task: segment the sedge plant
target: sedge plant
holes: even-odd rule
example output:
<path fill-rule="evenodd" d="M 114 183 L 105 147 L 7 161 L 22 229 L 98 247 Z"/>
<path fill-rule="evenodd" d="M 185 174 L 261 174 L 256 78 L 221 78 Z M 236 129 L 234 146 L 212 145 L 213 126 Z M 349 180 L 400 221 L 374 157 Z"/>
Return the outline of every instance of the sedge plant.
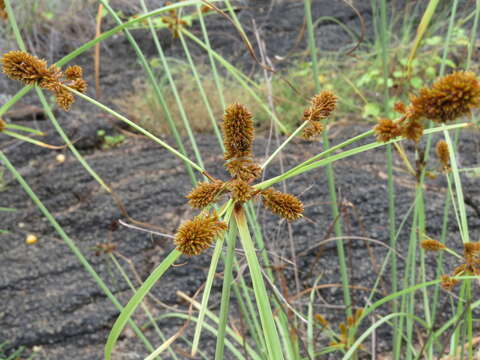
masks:
<path fill-rule="evenodd" d="M 4 154 L 0 153 L 2 162 L 12 172 L 45 215 L 121 312 L 112 328 L 105 347 L 105 359 L 112 358 L 115 345 L 124 327 L 130 322 L 151 353 L 148 359 L 153 359 L 169 348 L 173 340 L 169 339 L 155 350 L 132 321 L 133 313 L 158 280 L 182 256 L 200 256 L 215 244 L 213 270 L 217 264 L 225 242 L 224 275 L 219 316 L 215 318 L 217 339 L 215 359 L 223 359 L 225 346 L 234 351 L 226 333 L 238 342 L 242 341 L 228 326 L 231 290 L 253 316 L 259 315 L 259 321 L 251 320 L 259 348 L 247 348 L 251 358 L 279 360 L 302 358 L 301 339 L 296 341 L 289 328 L 285 327 L 286 307 L 300 320 L 304 320 L 302 314 L 288 307 L 288 303 L 271 285 L 269 276 L 261 265 L 265 258 L 257 253 L 258 245 L 253 242 L 252 234 L 257 235 L 258 230 L 252 223 L 251 204 L 260 201 L 265 208 L 288 221 L 301 220 L 304 207 L 301 201 L 293 195 L 275 190 L 273 185 L 321 167 L 330 167 L 334 162 L 387 145 L 387 156 L 391 157 L 391 148 L 406 140 L 417 146 L 423 136 L 443 131 L 446 142 L 437 144 L 436 151 L 445 173 L 452 173 L 453 183 L 449 183 L 464 247 L 464 262 L 439 280 L 418 282 L 411 275 L 405 286 L 362 310 L 352 311 L 342 242 L 337 242 L 339 254 L 346 319 L 336 330 L 321 315 L 310 312 L 309 318 L 317 321 L 316 330 L 327 333 L 332 340 L 329 346 L 317 351 L 312 334 L 306 350 L 310 358 L 319 358 L 328 352 L 339 351 L 347 359 L 357 356 L 358 351 L 366 351 L 361 343 L 378 327 L 385 323 L 396 323 L 397 319 L 406 319 L 406 335 L 400 333 L 398 344 L 407 338 L 407 359 L 414 355 L 411 330 L 414 323 L 431 330 L 431 320 L 417 317 L 412 305 L 416 291 L 426 292 L 430 286 L 440 285 L 450 290 L 463 279 L 462 297 L 471 298 L 471 282 L 479 273 L 478 244 L 471 242 L 462 194 L 458 165 L 449 131 L 470 126 L 470 122 L 456 123 L 457 119 L 470 115 L 472 111 L 480 106 L 480 83 L 474 73 L 459 71 L 437 79 L 431 87 L 425 87 L 411 96 L 409 102 L 396 104 L 394 110 L 399 114 L 397 119 L 382 117 L 373 129 L 334 146 L 330 147 L 275 177 L 258 182 L 261 173 L 291 141 L 297 134 L 310 141 L 322 135 L 326 141 L 326 121 L 336 107 L 337 98 L 334 92 L 319 89 L 304 112 L 301 125 L 261 164 L 254 159 L 252 148 L 254 136 L 253 116 L 245 105 L 234 103 L 225 108 L 222 126 L 225 167 L 230 178 L 226 180 L 217 179 L 208 173 L 201 162 L 190 160 L 183 151 L 179 151 L 112 109 L 87 96 L 81 68 L 73 65 L 62 71 L 57 65 L 49 65 L 23 50 L 8 52 L 2 59 L 4 73 L 11 78 L 23 82 L 26 86 L 3 111 L 32 88 L 50 91 L 55 95 L 58 106 L 67 111 L 77 97 L 95 105 L 136 129 L 171 152 L 204 178 L 187 196 L 190 206 L 198 210 L 198 215 L 180 225 L 173 241 L 175 248 L 136 290 L 127 305 L 123 307 L 105 285 L 52 216 L 32 191 Z M 472 355 L 472 311 L 479 303 L 469 301 L 457 311 L 456 316 L 444 326 L 454 326 L 466 311 L 467 315 L 463 332 L 469 335 L 462 338 L 462 332 L 455 332 L 452 349 L 453 355 L 465 338 L 469 339 L 468 354 Z M 244 254 L 252 283 L 253 300 L 248 290 L 243 300 L 236 294 L 247 289 L 246 285 L 238 289 L 233 279 L 233 272 L 237 265 L 235 250 L 238 240 Z M 400 311 L 395 311 L 377 321 L 362 334 L 358 334 L 358 329 L 365 318 L 381 305 L 399 298 L 403 299 Z M 175 22 L 169 23 L 175 36 L 185 36 L 210 48 L 182 27 L 181 19 L 175 14 Z M 316 59 L 309 1 L 306 1 L 306 11 L 312 59 Z M 440 242 L 428 240 L 421 243 L 424 250 L 453 252 Z M 334 179 L 330 174 L 329 185 L 333 213 L 338 215 Z M 213 318 L 203 301 L 194 305 L 198 310 L 209 318 Z M 180 5 L 168 5 L 162 12 L 189 5 L 198 6 L 198 2 L 190 1 Z M 345 150 L 349 146 L 372 136 L 377 136 L 372 142 Z M 77 54 L 105 38 L 105 34 L 78 51 Z M 154 10 L 141 16 L 142 21 L 161 12 Z M 8 135 L 9 124 L 0 123 L 0 131 Z M 212 330 L 198 317 L 199 329 Z M 108 36 L 129 26 L 120 23 Z M 434 343 L 442 333 L 437 331 L 431 337 L 430 343 Z M 423 209 L 415 207 L 414 218 L 418 219 Z M 210 50 L 211 58 L 221 62 L 221 58 Z M 336 234 L 341 237 L 340 222 L 336 222 Z M 7 12 L 12 15 L 10 3 L 6 0 Z M 420 168 L 416 175 L 421 179 L 424 168 Z M 432 121 L 437 127 L 427 128 L 428 121 Z M 385 11 L 384 3 L 380 10 L 384 21 Z M 406 267 L 414 271 L 414 261 Z M 393 245 L 395 237 L 394 230 L 391 235 Z M 67 57 L 64 62 L 73 58 L 74 54 Z M 181 318 L 178 314 L 166 315 Z M 156 321 L 149 315 L 151 324 Z M 412 240 L 417 236 L 412 230 Z M 314 331 L 310 323 L 310 335 Z M 433 354 L 433 346 L 428 351 Z"/>

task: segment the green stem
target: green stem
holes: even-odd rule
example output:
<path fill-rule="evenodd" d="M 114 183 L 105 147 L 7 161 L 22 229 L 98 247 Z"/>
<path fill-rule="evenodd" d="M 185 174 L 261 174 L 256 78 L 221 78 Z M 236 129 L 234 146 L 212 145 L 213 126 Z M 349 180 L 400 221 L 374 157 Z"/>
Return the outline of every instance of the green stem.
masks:
<path fill-rule="evenodd" d="M 262 169 L 265 169 L 268 165 L 283 149 L 291 140 L 297 136 L 299 132 L 305 128 L 305 126 L 307 126 L 309 122 L 305 121 L 275 150 L 270 156 L 261 166 Z"/>
<path fill-rule="evenodd" d="M 135 123 L 106 106 L 84 94 L 77 91 L 71 88 L 64 86 L 65 88 L 69 90 L 76 95 L 89 102 L 115 117 L 120 120 L 126 123 L 147 137 L 159 144 L 174 155 L 181 159 L 187 164 L 192 167 L 196 170 L 203 174 L 205 173 L 204 169 L 191 160 L 182 153 L 178 151 L 169 145 L 165 142 L 141 127 Z"/>
<path fill-rule="evenodd" d="M 125 27 L 124 31 L 125 35 L 130 43 L 136 54 L 143 68 L 146 73 L 150 83 L 154 90 L 155 95 L 165 114 L 168 124 L 183 157 L 186 158 L 187 154 L 179 133 L 174 122 L 167 104 L 153 72 L 143 53 L 135 40 L 129 31 Z M 123 24 L 116 12 L 110 7 L 107 0 L 100 0 L 100 1 L 108 12 L 119 25 Z M 185 166 L 194 186 L 196 183 L 196 178 L 193 172 L 191 163 L 185 160 Z"/>
<path fill-rule="evenodd" d="M 134 294 L 122 311 L 112 327 L 105 346 L 105 360 L 110 360 L 115 345 L 120 335 L 127 323 L 131 321 L 131 317 L 138 306 L 149 292 L 153 286 L 160 278 L 173 264 L 181 255 L 182 253 L 175 248 L 157 267 L 148 277 L 138 290 Z M 153 348 L 151 352 L 155 351 Z"/>
<path fill-rule="evenodd" d="M 234 210 L 234 214 L 240 237 L 251 275 L 254 291 L 263 332 L 267 346 L 268 355 L 270 360 L 284 360 L 281 344 L 275 324 L 274 318 L 270 304 L 269 298 L 264 282 L 260 265 L 258 261 L 248 227 L 243 208 Z"/>
<path fill-rule="evenodd" d="M 230 230 L 227 239 L 227 252 L 225 258 L 224 276 L 222 290 L 218 330 L 218 334 L 216 343 L 215 360 L 224 360 L 224 342 L 226 334 L 227 316 L 228 318 L 230 303 L 230 292 L 233 279 L 232 269 L 233 265 L 235 245 L 237 234 L 236 226 L 234 221 L 230 221 Z"/>

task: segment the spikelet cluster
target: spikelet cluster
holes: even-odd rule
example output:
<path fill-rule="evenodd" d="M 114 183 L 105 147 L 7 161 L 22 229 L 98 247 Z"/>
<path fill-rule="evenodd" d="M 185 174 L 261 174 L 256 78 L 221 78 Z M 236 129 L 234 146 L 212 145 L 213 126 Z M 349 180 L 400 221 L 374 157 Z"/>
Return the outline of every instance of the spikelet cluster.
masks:
<path fill-rule="evenodd" d="M 184 26 L 188 26 L 188 23 L 179 16 L 177 11 L 176 9 L 172 9 L 171 11 L 170 9 L 168 16 L 165 16 L 161 18 L 162 22 L 166 24 L 169 30 L 171 31 L 173 38 L 178 38 L 181 30 Z M 170 1 L 165 2 L 165 6 L 171 5 L 173 3 Z"/>
<path fill-rule="evenodd" d="M 232 177 L 240 179 L 244 181 L 248 181 L 256 179 L 261 176 L 262 168 L 251 159 L 235 159 L 226 163 L 225 167 Z"/>
<path fill-rule="evenodd" d="M 217 180 L 212 183 L 204 182 L 200 182 L 186 197 L 189 201 L 189 205 L 195 208 L 201 209 L 215 202 L 218 196 L 224 187 L 224 182 Z"/>
<path fill-rule="evenodd" d="M 343 322 L 339 324 L 339 329 L 340 333 L 338 335 L 338 340 L 332 341 L 329 345 L 347 350 L 350 346 L 348 333 L 350 329 L 357 325 L 361 318 L 364 310 L 360 308 L 356 310 L 355 315 L 347 317 L 347 321 L 345 325 Z M 363 350 L 366 349 L 362 346 L 359 347 Z"/>
<path fill-rule="evenodd" d="M 415 142 L 419 142 L 423 134 L 424 130 L 424 128 L 422 124 L 417 120 L 413 118 L 407 118 L 407 119 L 403 121 L 402 125 L 400 127 L 401 131 L 401 135 L 405 138 Z"/>
<path fill-rule="evenodd" d="M 324 327 L 328 327 L 329 326 L 329 322 L 320 314 L 315 314 L 315 320 L 321 324 L 323 328 Z"/>
<path fill-rule="evenodd" d="M 450 291 L 458 284 L 459 280 L 453 278 L 448 275 L 442 275 L 441 278 L 441 284 L 442 288 L 448 291 Z"/>
<path fill-rule="evenodd" d="M 5 5 L 4 0 L 0 0 L 0 18 L 7 20 L 8 18 L 8 14 L 5 8 Z"/>
<path fill-rule="evenodd" d="M 392 120 L 387 118 L 379 118 L 378 123 L 374 128 L 374 132 L 377 138 L 377 141 L 382 142 L 388 142 L 396 138 L 401 135 L 401 130 L 398 124 Z"/>
<path fill-rule="evenodd" d="M 303 130 L 302 137 L 306 140 L 312 140 L 319 136 L 323 131 L 324 129 L 324 125 L 320 122 L 310 122 Z"/>
<path fill-rule="evenodd" d="M 450 160 L 448 144 L 443 140 L 441 140 L 437 142 L 436 147 L 436 154 L 442 165 L 444 170 L 448 170 L 450 167 Z"/>
<path fill-rule="evenodd" d="M 240 179 L 234 179 L 228 183 L 228 187 L 231 193 L 232 197 L 234 201 L 243 203 L 249 200 L 253 197 L 255 193 L 255 189 L 246 182 Z"/>
<path fill-rule="evenodd" d="M 421 242 L 421 246 L 424 250 L 429 251 L 440 251 L 445 249 L 446 247 L 444 244 L 437 240 L 431 239 L 427 239 L 422 241 Z"/>
<path fill-rule="evenodd" d="M 459 280 L 452 278 L 456 276 L 469 275 L 480 275 L 480 242 L 469 242 L 464 244 L 464 256 L 465 262 L 454 269 L 451 275 L 442 275 L 441 280 L 441 286 L 447 290 L 452 290 L 459 281 Z"/>
<path fill-rule="evenodd" d="M 224 159 L 227 160 L 225 166 L 227 170 L 233 178 L 240 179 L 247 182 L 252 181 L 261 175 L 261 167 L 253 161 L 253 151 L 254 127 L 252 114 L 243 104 L 235 103 L 228 106 L 225 110 L 222 127 L 225 148 Z"/>
<path fill-rule="evenodd" d="M 424 118 L 432 120 L 439 123 L 444 123 L 452 121 L 462 116 L 469 115 L 472 109 L 480 107 L 480 83 L 473 72 L 458 71 L 443 77 L 434 82 L 431 88 L 422 88 L 418 96 L 411 96 L 410 100 L 411 104 L 408 110 L 412 118 Z"/>
<path fill-rule="evenodd" d="M 20 81 L 27 85 L 37 85 L 42 88 L 51 91 L 55 94 L 57 103 L 62 109 L 68 111 L 74 101 L 74 97 L 72 93 L 62 86 L 68 86 L 81 93 L 85 93 L 87 87 L 86 83 L 82 78 L 82 69 L 78 66 L 72 66 L 66 69 L 64 74 L 55 64 L 48 67 L 47 62 L 23 51 L 10 51 L 4 55 L 1 61 L 3 65 L 3 72 L 12 79 Z"/>
<path fill-rule="evenodd" d="M 290 194 L 283 193 L 279 191 L 270 188 L 262 191 L 261 193 L 263 201 L 263 205 L 275 214 L 280 216 L 290 221 L 296 220 L 302 217 L 304 209 L 303 203 L 296 197 Z"/>
<path fill-rule="evenodd" d="M 6 124 L 4 120 L 0 118 L 0 132 L 1 132 L 6 128 Z"/>
<path fill-rule="evenodd" d="M 309 108 L 305 111 L 303 117 L 304 121 L 321 121 L 327 118 L 336 108 L 337 98 L 335 94 L 331 91 L 322 91 L 311 99 L 311 104 Z"/>
<path fill-rule="evenodd" d="M 235 103 L 228 106 L 225 111 L 222 127 L 224 140 L 225 152 L 224 157 L 226 161 L 234 158 L 252 157 L 252 148 L 254 136 L 254 127 L 252 115 L 245 106 L 238 103 Z"/>
<path fill-rule="evenodd" d="M 269 209 L 275 214 L 279 215 L 290 221 L 301 218 L 304 208 L 302 202 L 293 195 L 282 193 L 273 189 L 268 189 L 261 191 L 254 188 L 251 183 L 261 175 L 261 167 L 253 161 L 253 148 L 254 129 L 252 116 L 245 106 L 236 103 L 227 107 L 224 117 L 223 130 L 225 149 L 224 157 L 226 161 L 225 166 L 232 177 L 229 181 L 225 182 L 220 181 L 205 173 L 210 182 L 201 182 L 186 196 L 191 207 L 202 209 L 217 201 L 220 195 L 228 194 L 235 205 L 239 205 L 255 198 L 259 193 L 262 197 L 264 206 Z M 210 246 L 216 237 L 227 228 L 227 224 L 219 220 L 216 214 L 210 215 L 204 213 L 182 224 L 179 228 L 174 238 L 174 242 L 178 250 L 189 256 L 198 255 Z M 68 76 L 72 79 L 82 74 L 76 69 L 69 69 Z"/>
<path fill-rule="evenodd" d="M 320 93 L 314 96 L 311 100 L 310 106 L 304 112 L 303 117 L 303 121 L 308 121 L 309 123 L 303 131 L 302 136 L 305 140 L 310 140 L 316 137 L 322 133 L 325 127 L 320 122 L 325 119 L 334 111 L 336 107 L 337 99 L 336 95 L 331 91 L 321 91 Z"/>
<path fill-rule="evenodd" d="M 214 241 L 218 237 L 227 229 L 227 224 L 219 220 L 216 214 L 200 214 L 200 215 L 191 220 L 189 220 L 180 225 L 174 239 L 174 243 L 179 251 L 188 256 L 198 255 L 207 249 Z"/>

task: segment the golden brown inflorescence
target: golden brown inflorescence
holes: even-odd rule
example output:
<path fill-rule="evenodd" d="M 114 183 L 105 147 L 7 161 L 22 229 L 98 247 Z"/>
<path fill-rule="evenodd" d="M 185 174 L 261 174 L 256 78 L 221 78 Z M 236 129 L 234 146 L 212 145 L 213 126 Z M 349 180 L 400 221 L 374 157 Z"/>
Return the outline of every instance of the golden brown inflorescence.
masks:
<path fill-rule="evenodd" d="M 450 291 L 458 284 L 459 280 L 453 278 L 448 275 L 442 275 L 441 278 L 441 284 L 442 288 L 448 291 Z"/>
<path fill-rule="evenodd" d="M 82 74 L 82 69 L 78 66 L 71 66 L 63 73 L 55 64 L 48 67 L 47 62 L 23 51 L 10 51 L 4 55 L 1 61 L 3 65 L 3 72 L 12 79 L 20 81 L 27 85 L 37 85 L 42 88 L 54 92 L 57 103 L 62 109 L 68 111 L 74 101 L 74 97 L 72 93 L 63 86 L 68 86 L 81 93 L 85 93 L 87 86 L 85 81 L 81 78 Z"/>
<path fill-rule="evenodd" d="M 472 109 L 480 108 L 480 83 L 474 73 L 459 71 L 443 77 L 434 82 L 431 88 L 421 88 L 419 95 L 410 95 L 410 103 L 407 107 L 404 103 L 399 102 L 394 105 L 394 110 L 403 115 L 399 120 L 395 121 L 388 119 L 379 119 L 379 123 L 374 128 L 374 132 L 379 142 L 387 142 L 399 136 L 400 136 L 418 143 L 423 135 L 424 129 L 424 125 L 420 122 L 425 119 L 432 120 L 439 123 L 444 123 L 452 121 L 462 116 L 469 115 Z"/>
<path fill-rule="evenodd" d="M 318 94 L 312 98 L 311 102 L 310 107 L 305 110 L 303 116 L 303 120 L 309 122 L 303 131 L 302 136 L 304 139 L 309 140 L 313 139 L 319 135 L 323 132 L 324 128 L 323 124 L 321 122 L 329 116 L 334 111 L 336 107 L 337 99 L 336 95 L 331 91 L 323 91 Z"/>
<path fill-rule="evenodd" d="M 445 140 L 441 140 L 437 142 L 436 147 L 436 154 L 441 163 L 444 170 L 448 170 L 450 167 L 450 157 L 448 145 Z"/>
<path fill-rule="evenodd" d="M 262 191 L 261 193 L 263 200 L 263 205 L 275 214 L 276 214 L 290 221 L 296 220 L 302 217 L 304 209 L 303 203 L 299 199 L 294 196 L 290 194 L 283 193 L 279 191 L 270 188 Z"/>
<path fill-rule="evenodd" d="M 0 118 L 0 131 L 1 133 L 4 129 L 5 131 L 6 125 L 6 124 L 4 120 Z"/>
<path fill-rule="evenodd" d="M 173 9 L 169 11 L 169 15 L 161 18 L 162 22 L 166 24 L 169 30 L 171 31 L 173 38 L 178 38 L 180 32 L 183 27 L 188 26 L 188 23 L 179 16 L 177 10 Z M 165 6 L 171 5 L 173 3 L 170 1 L 165 2 Z"/>
<path fill-rule="evenodd" d="M 67 67 L 64 73 L 65 77 L 69 80 L 74 80 L 81 79 L 83 76 L 83 70 L 80 66 L 76 65 L 75 65 Z"/>
<path fill-rule="evenodd" d="M 217 180 L 212 183 L 205 182 L 201 182 L 185 197 L 189 199 L 189 205 L 195 208 L 201 209 L 215 202 L 218 196 L 221 192 L 225 184 L 221 180 Z"/>
<path fill-rule="evenodd" d="M 0 0 L 0 18 L 7 20 L 8 18 L 8 13 L 7 13 L 5 5 L 4 0 Z"/>
<path fill-rule="evenodd" d="M 260 166 L 251 159 L 235 159 L 226 163 L 225 166 L 227 170 L 233 178 L 237 178 L 248 182 L 256 179 L 260 177 L 262 170 Z"/>
<path fill-rule="evenodd" d="M 224 138 L 225 153 L 224 156 L 225 160 L 229 160 L 235 158 L 251 157 L 254 137 L 254 128 L 252 115 L 245 106 L 237 103 L 234 103 L 225 109 L 224 119 L 222 127 Z"/>
<path fill-rule="evenodd" d="M 464 263 L 463 263 L 456 267 L 450 275 L 441 275 L 441 284 L 444 289 L 448 290 L 452 290 L 459 281 L 458 279 L 452 278 L 456 276 L 471 275 L 480 275 L 480 242 L 469 242 L 464 244 Z"/>
<path fill-rule="evenodd" d="M 201 182 L 186 196 L 191 207 L 202 209 L 218 201 L 222 195 L 228 195 L 236 208 L 246 202 L 254 199 L 261 193 L 264 205 L 274 213 L 283 217 L 290 221 L 301 218 L 304 208 L 302 202 L 294 196 L 271 189 L 260 191 L 250 184 L 261 175 L 261 166 L 254 162 L 252 152 L 254 133 L 254 128 L 252 115 L 245 106 L 236 103 L 227 107 L 224 117 L 223 129 L 225 149 L 224 157 L 226 161 L 225 166 L 232 178 L 225 182 L 218 180 L 205 172 L 204 174 L 210 182 Z M 227 225 L 219 220 L 216 215 L 200 215 L 182 224 L 177 231 L 174 241 L 179 251 L 189 256 L 197 255 L 210 246 L 216 236 L 226 229 Z"/>
<path fill-rule="evenodd" d="M 331 341 L 330 346 L 341 348 L 347 350 L 351 345 L 351 340 L 349 336 L 349 329 L 355 327 L 359 322 L 363 314 L 364 310 L 361 308 L 356 310 L 355 314 L 352 316 L 348 316 L 346 323 L 339 323 L 339 329 L 340 333 L 337 336 L 337 340 Z M 361 344 L 359 349 L 366 350 Z"/>
<path fill-rule="evenodd" d="M 234 179 L 228 183 L 228 187 L 231 193 L 233 200 L 237 202 L 243 203 L 249 200 L 253 197 L 255 193 L 255 189 L 246 182 L 240 179 Z"/>
<path fill-rule="evenodd" d="M 377 125 L 374 128 L 374 132 L 377 137 L 377 141 L 382 142 L 388 142 L 396 138 L 401 135 L 401 129 L 399 125 L 391 119 L 385 118 L 380 118 Z"/>
<path fill-rule="evenodd" d="M 219 220 L 216 214 L 201 214 L 196 217 L 183 223 L 179 228 L 174 238 L 174 242 L 180 252 L 188 256 L 198 255 L 207 249 L 214 241 L 218 237 L 227 229 L 227 224 Z"/>
<path fill-rule="evenodd" d="M 411 104 L 409 108 L 410 116 L 414 118 L 425 118 L 440 123 L 444 123 L 452 121 L 460 117 L 470 114 L 472 109 L 480 107 L 480 84 L 473 72 L 469 72 L 459 71 L 440 78 L 433 84 L 431 88 L 422 88 L 418 96 L 411 96 L 410 100 Z"/>
<path fill-rule="evenodd" d="M 421 242 L 421 246 L 424 250 L 429 251 L 440 251 L 445 249 L 446 247 L 444 244 L 437 240 L 431 239 L 426 239 Z"/>

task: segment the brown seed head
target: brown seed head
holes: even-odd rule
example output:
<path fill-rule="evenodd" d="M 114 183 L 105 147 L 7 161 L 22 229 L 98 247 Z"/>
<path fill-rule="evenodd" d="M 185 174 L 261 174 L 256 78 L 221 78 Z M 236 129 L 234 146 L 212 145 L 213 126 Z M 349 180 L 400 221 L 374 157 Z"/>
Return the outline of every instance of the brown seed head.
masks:
<path fill-rule="evenodd" d="M 312 140 L 319 136 L 323 131 L 324 129 L 323 123 L 315 121 L 310 121 L 308 125 L 303 129 L 302 138 L 306 140 Z"/>
<path fill-rule="evenodd" d="M 57 105 L 61 108 L 66 111 L 69 111 L 71 106 L 72 105 L 74 101 L 74 97 L 72 93 L 66 89 L 62 87 L 61 87 L 56 90 L 55 95 L 56 93 L 56 99 Z"/>
<path fill-rule="evenodd" d="M 315 314 L 315 320 L 319 322 L 323 327 L 327 327 L 329 324 L 329 322 L 320 314 Z"/>
<path fill-rule="evenodd" d="M 424 250 L 429 251 L 440 251 L 445 249 L 446 247 L 445 245 L 437 240 L 431 239 L 427 239 L 422 241 L 421 242 L 421 246 Z"/>
<path fill-rule="evenodd" d="M 407 109 L 405 104 L 402 102 L 396 102 L 394 105 L 394 111 L 401 114 L 405 114 Z"/>
<path fill-rule="evenodd" d="M 462 116 L 470 114 L 472 109 L 480 107 L 480 83 L 473 72 L 466 72 L 460 71 L 448 75 L 441 78 L 434 83 L 431 88 L 422 88 L 418 96 L 411 96 L 412 115 L 415 117 L 423 117 L 441 123 L 452 121 Z"/>
<path fill-rule="evenodd" d="M 401 134 L 404 138 L 417 142 L 420 140 L 423 134 L 424 128 L 420 123 L 418 120 L 408 119 L 400 126 Z"/>
<path fill-rule="evenodd" d="M 441 278 L 441 285 L 445 290 L 450 291 L 458 284 L 459 280 L 451 278 L 450 276 L 446 275 L 442 275 Z"/>
<path fill-rule="evenodd" d="M 207 249 L 220 234 L 227 229 L 227 224 L 219 220 L 217 216 L 208 214 L 204 215 L 200 214 L 200 215 L 191 220 L 189 220 L 181 224 L 175 235 L 174 242 L 180 252 L 188 256 L 198 255 Z"/>
<path fill-rule="evenodd" d="M 382 142 L 387 142 L 396 138 L 401 135 L 401 128 L 393 120 L 386 118 L 379 118 L 378 123 L 373 130 L 377 137 L 377 141 Z"/>
<path fill-rule="evenodd" d="M 0 132 L 1 132 L 6 128 L 6 124 L 4 120 L 0 118 Z"/>
<path fill-rule="evenodd" d="M 76 79 L 68 86 L 75 90 L 81 93 L 86 93 L 87 88 L 87 84 L 84 79 L 79 78 L 77 79 Z"/>
<path fill-rule="evenodd" d="M 311 100 L 311 104 L 309 108 L 304 112 L 304 121 L 320 121 L 328 117 L 336 108 L 337 98 L 332 91 L 321 91 L 320 93 L 314 96 Z"/>
<path fill-rule="evenodd" d="M 358 308 L 360 309 L 357 309 L 354 315 L 354 324 L 357 324 L 358 322 L 361 318 L 364 312 L 364 309 L 362 308 Z"/>
<path fill-rule="evenodd" d="M 223 124 L 222 128 L 224 137 L 225 152 L 224 156 L 225 160 L 242 157 L 248 157 L 252 155 L 252 144 L 254 137 L 254 128 L 252 115 L 245 106 L 235 103 L 228 106 L 225 111 Z"/>
<path fill-rule="evenodd" d="M 275 214 L 280 216 L 290 221 L 292 221 L 301 218 L 303 213 L 304 209 L 303 203 L 296 197 L 290 194 L 286 194 L 271 188 L 262 191 L 261 193 L 263 198 L 263 205 Z"/>
<path fill-rule="evenodd" d="M 5 5 L 4 0 L 0 0 L 0 18 L 7 20 L 8 18 L 8 14 L 5 8 Z"/>
<path fill-rule="evenodd" d="M 212 183 L 204 182 L 200 182 L 186 197 L 189 201 L 189 205 L 195 208 L 203 208 L 209 205 L 214 202 L 221 191 L 224 185 L 223 181 L 217 180 Z"/>
<path fill-rule="evenodd" d="M 21 81 L 27 85 L 32 85 L 37 83 L 45 77 L 49 75 L 49 71 L 47 68 L 47 62 L 27 53 L 23 51 L 11 51 L 3 55 L 1 62 L 3 63 L 3 72 L 12 79 Z"/>
<path fill-rule="evenodd" d="M 448 145 L 445 140 L 441 140 L 437 142 L 436 147 L 436 154 L 442 165 L 444 169 L 449 169 L 450 161 L 449 150 Z"/>
<path fill-rule="evenodd" d="M 69 80 L 74 80 L 79 79 L 83 77 L 83 70 L 80 66 L 76 65 L 72 65 L 74 66 L 69 66 L 65 71 L 64 73 L 66 78 Z"/>
<path fill-rule="evenodd" d="M 261 167 L 250 159 L 236 159 L 225 164 L 226 168 L 233 178 L 234 177 L 240 179 L 244 181 L 249 181 L 260 177 L 262 171 Z"/>
<path fill-rule="evenodd" d="M 228 183 L 228 188 L 231 192 L 233 200 L 235 201 L 242 202 L 242 203 L 247 201 L 251 199 L 252 198 L 255 191 L 253 187 L 249 185 L 244 181 L 240 179 L 235 179 Z"/>
<path fill-rule="evenodd" d="M 480 253 L 480 242 L 467 242 L 469 243 L 464 243 L 464 256 L 468 264 L 469 263 L 473 263 L 475 259 L 479 257 Z"/>
<path fill-rule="evenodd" d="M 207 13 L 211 11 L 213 9 L 210 6 L 206 5 L 202 5 L 201 10 L 202 13 Z"/>

